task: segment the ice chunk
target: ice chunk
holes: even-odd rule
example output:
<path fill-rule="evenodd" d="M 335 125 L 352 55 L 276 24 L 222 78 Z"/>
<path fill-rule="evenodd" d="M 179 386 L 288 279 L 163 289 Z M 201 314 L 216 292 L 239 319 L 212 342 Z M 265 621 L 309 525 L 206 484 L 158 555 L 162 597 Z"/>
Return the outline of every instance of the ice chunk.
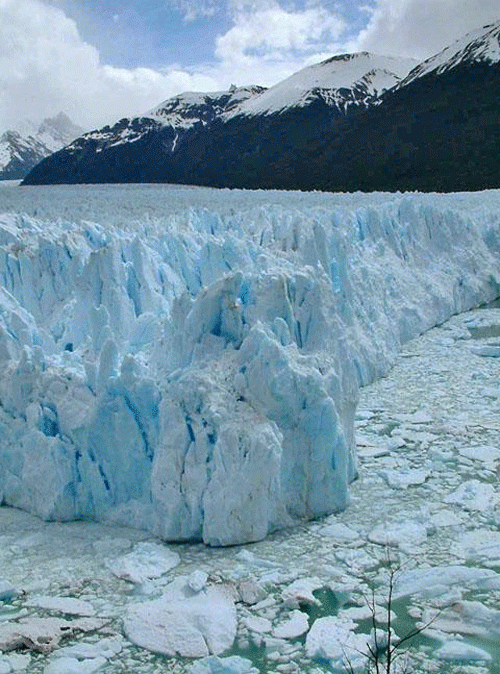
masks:
<path fill-rule="evenodd" d="M 143 648 L 167 655 L 180 655 L 186 657 L 203 657 L 211 654 L 218 655 L 229 649 L 232 645 L 236 635 L 236 613 L 234 602 L 224 591 L 214 587 L 209 587 L 190 597 L 171 599 L 167 596 L 157 600 L 129 606 L 124 621 L 125 634 L 130 641 Z"/>
<path fill-rule="evenodd" d="M 237 588 L 242 602 L 249 605 L 257 604 L 267 597 L 267 593 L 263 587 L 253 579 L 249 578 L 250 579 L 243 580 L 238 583 Z"/>
<path fill-rule="evenodd" d="M 340 522 L 334 522 L 336 523 L 329 524 L 321 528 L 320 533 L 327 537 L 343 543 L 353 543 L 360 540 L 360 535 L 354 530 Z"/>
<path fill-rule="evenodd" d="M 460 535 L 452 547 L 453 551 L 463 557 L 468 562 L 472 562 L 489 565 L 497 566 L 500 561 L 500 532 L 487 529 L 476 529 Z"/>
<path fill-rule="evenodd" d="M 85 632 L 97 630 L 105 624 L 105 620 L 90 618 L 84 618 L 70 621 L 56 618 L 48 618 L 26 617 L 16 622 L 12 621 L 6 624 L 0 625 L 0 650 L 7 651 L 26 648 L 44 653 L 48 653 L 59 647 L 60 640 L 69 637 L 78 631 Z"/>
<path fill-rule="evenodd" d="M 61 613 L 70 615 L 93 616 L 95 613 L 93 606 L 88 602 L 71 597 L 38 596 L 31 599 L 26 602 L 26 606 L 31 607 L 36 607 L 44 609 L 48 611 Z"/>
<path fill-rule="evenodd" d="M 8 602 L 18 596 L 19 592 L 8 580 L 2 579 L 0 577 L 0 601 Z"/>
<path fill-rule="evenodd" d="M 500 448 L 489 445 L 476 445 L 478 446 L 463 447 L 457 448 L 460 455 L 470 459 L 483 462 L 488 468 L 494 469 L 497 463 L 500 459 Z"/>
<path fill-rule="evenodd" d="M 439 660 L 449 660 L 466 662 L 473 661 L 490 661 L 492 658 L 488 652 L 482 649 L 469 644 L 464 641 L 455 639 L 447 642 L 433 653 Z"/>
<path fill-rule="evenodd" d="M 101 657 L 82 660 L 77 660 L 76 658 L 62 657 L 55 660 L 45 667 L 42 674 L 92 674 L 97 671 L 106 664 L 106 659 Z"/>
<path fill-rule="evenodd" d="M 497 639 L 500 635 L 500 611 L 486 607 L 481 602 L 460 600 L 455 602 L 449 607 L 441 612 L 437 612 L 430 609 L 424 612 L 423 618 L 423 622 L 428 623 L 432 621 L 432 628 L 449 633 L 455 633 L 473 635 L 491 639 Z"/>
<path fill-rule="evenodd" d="M 54 657 L 68 657 L 75 658 L 80 660 L 87 659 L 104 658 L 108 659 L 120 653 L 123 647 L 123 637 L 118 637 L 101 639 L 100 641 L 91 643 L 80 642 L 72 646 L 68 646 L 60 649 L 54 652 Z"/>
<path fill-rule="evenodd" d="M 414 522 L 410 522 L 389 523 L 377 525 L 368 535 L 368 539 L 373 542 L 388 546 L 400 547 L 417 546 L 425 541 L 427 537 L 427 530 L 424 525 Z"/>
<path fill-rule="evenodd" d="M 115 576 L 140 584 L 149 579 L 158 578 L 179 564 L 180 558 L 178 554 L 161 545 L 149 542 L 144 542 L 136 545 L 133 551 L 108 563 Z"/>
<path fill-rule="evenodd" d="M 205 587 L 207 583 L 208 577 L 207 573 L 200 570 L 195 570 L 189 577 L 188 582 L 188 586 L 195 592 L 199 592 Z"/>
<path fill-rule="evenodd" d="M 500 498 L 492 485 L 479 481 L 475 479 L 471 479 L 464 482 L 453 492 L 443 498 L 444 503 L 454 503 L 462 506 L 465 510 L 485 512 L 492 508 L 499 502 Z"/>
<path fill-rule="evenodd" d="M 288 619 L 278 624 L 273 630 L 273 636 L 282 639 L 293 639 L 298 637 L 308 631 L 309 627 L 308 617 L 306 613 L 298 610 L 293 610 L 289 616 Z"/>
<path fill-rule="evenodd" d="M 406 489 L 410 486 L 423 484 L 430 475 L 430 471 L 425 469 L 387 470 L 380 471 L 380 474 L 390 487 L 397 489 Z"/>
<path fill-rule="evenodd" d="M 250 660 L 237 656 L 232 656 L 224 658 L 220 658 L 216 656 L 210 656 L 201 659 L 191 665 L 189 669 L 190 674 L 258 674 L 258 669 L 253 666 Z"/>
<path fill-rule="evenodd" d="M 356 671 L 368 665 L 368 650 L 369 636 L 354 633 L 355 623 L 349 620 L 332 617 L 324 617 L 316 620 L 307 635 L 306 640 L 306 653 L 309 658 L 323 660 L 329 660 L 335 671 L 345 671 L 346 667 L 351 666 Z"/>
<path fill-rule="evenodd" d="M 412 570 L 404 570 L 396 576 L 395 581 L 394 594 L 395 598 L 403 597 L 426 592 L 431 592 L 433 588 L 441 588 L 444 593 L 448 588 L 456 584 L 460 586 L 467 584 L 473 586 L 480 587 L 485 580 L 497 578 L 498 574 L 493 571 L 478 568 L 455 565 L 450 566 L 438 566 L 430 568 L 419 568 Z"/>
<path fill-rule="evenodd" d="M 271 631 L 272 627 L 271 621 L 266 618 L 257 616 L 251 616 L 243 618 L 242 623 L 251 631 L 260 634 L 266 633 Z"/>
<path fill-rule="evenodd" d="M 319 600 L 313 595 L 313 591 L 323 587 L 323 582 L 316 578 L 302 578 L 296 580 L 282 590 L 282 599 L 285 606 L 292 608 L 298 608 L 301 603 L 312 605 L 320 605 Z"/>

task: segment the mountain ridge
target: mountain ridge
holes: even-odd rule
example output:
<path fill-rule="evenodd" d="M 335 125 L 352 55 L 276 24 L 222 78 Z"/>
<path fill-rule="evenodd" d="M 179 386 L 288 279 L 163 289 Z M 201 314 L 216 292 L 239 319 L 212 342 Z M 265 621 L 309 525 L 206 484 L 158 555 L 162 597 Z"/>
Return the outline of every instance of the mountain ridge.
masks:
<path fill-rule="evenodd" d="M 125 119 L 111 129 L 107 127 L 108 137 L 99 137 L 101 131 L 85 136 L 40 164 L 27 176 L 26 184 L 58 182 L 169 182 L 221 187 L 340 190 L 446 190 L 481 189 L 500 185 L 496 146 L 500 139 L 500 128 L 497 112 L 500 95 L 500 45 L 497 61 L 495 47 L 500 41 L 500 21 L 463 38 L 433 57 L 413 68 L 404 76 L 391 73 L 394 86 L 386 88 L 376 85 L 386 77 L 385 69 L 369 68 L 386 58 L 362 54 L 337 56 L 305 69 L 267 90 L 251 93 L 230 111 L 214 114 L 211 121 L 197 120 L 185 130 L 154 118 Z M 308 73 L 345 63 L 349 66 L 368 57 L 364 74 L 350 80 L 352 87 L 330 87 L 330 99 L 315 84 L 313 76 L 301 82 Z M 128 126 L 136 124 L 141 136 L 127 142 Z M 281 105 L 288 95 L 293 90 L 296 96 L 294 105 Z"/>

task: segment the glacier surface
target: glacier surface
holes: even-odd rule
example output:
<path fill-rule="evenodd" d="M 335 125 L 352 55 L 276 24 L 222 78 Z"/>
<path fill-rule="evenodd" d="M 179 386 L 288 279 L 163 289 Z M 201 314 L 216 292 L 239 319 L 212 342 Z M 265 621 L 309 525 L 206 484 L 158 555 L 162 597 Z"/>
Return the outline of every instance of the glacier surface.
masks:
<path fill-rule="evenodd" d="M 45 219 L 17 212 L 0 215 L 0 492 L 0 503 L 20 508 L 50 520 L 88 519 L 129 525 L 147 530 L 167 540 L 200 540 L 210 545 L 228 545 L 262 539 L 272 530 L 346 508 L 349 484 L 357 474 L 353 430 L 358 387 L 386 374 L 402 343 L 459 312 L 488 301 L 500 295 L 500 247 L 498 193 L 486 193 L 456 199 L 425 195 L 391 195 L 330 200 L 326 195 L 265 196 L 241 193 L 233 206 L 176 207 L 156 203 L 128 219 L 108 214 L 121 213 L 123 188 L 105 190 L 107 201 L 92 222 L 78 218 L 61 200 L 61 218 Z M 155 192 L 165 198 L 183 190 Z"/>

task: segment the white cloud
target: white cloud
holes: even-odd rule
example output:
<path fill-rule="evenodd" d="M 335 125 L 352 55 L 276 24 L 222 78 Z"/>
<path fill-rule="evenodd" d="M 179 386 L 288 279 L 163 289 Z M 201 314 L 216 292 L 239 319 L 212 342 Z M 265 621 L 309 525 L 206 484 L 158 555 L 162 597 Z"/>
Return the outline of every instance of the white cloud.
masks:
<path fill-rule="evenodd" d="M 349 46 L 353 50 L 365 49 L 379 53 L 407 56 L 424 59 L 436 53 L 470 31 L 500 19 L 500 8 L 498 0 L 378 0 L 372 12 L 368 25 Z"/>
<path fill-rule="evenodd" d="M 348 28 L 336 12 L 334 2 L 323 0 L 244 0 L 167 0 L 184 11 L 185 20 L 216 11 L 226 11 L 233 25 L 216 39 L 213 62 L 188 69 L 170 64 L 160 71 L 149 68 L 118 68 L 101 62 L 98 49 L 81 38 L 76 24 L 62 10 L 47 4 L 48 0 L 0 0 L 0 131 L 25 116 L 37 120 L 64 110 L 77 123 L 87 128 L 113 122 L 121 117 L 142 113 L 169 97 L 186 90 L 213 91 L 227 88 L 230 83 L 272 85 L 308 64 L 342 51 L 365 49 L 380 53 L 427 57 L 470 30 L 499 18 L 498 0 L 377 0 L 373 10 L 360 0 L 360 6 L 367 16 L 368 26 L 348 45 L 342 43 L 342 37 Z"/>
<path fill-rule="evenodd" d="M 233 0 L 233 26 L 224 34 L 217 37 L 215 53 L 219 61 L 218 68 L 221 73 L 235 73 L 229 79 L 243 83 L 253 82 L 266 85 L 271 85 L 295 72 L 311 60 L 315 61 L 319 60 L 316 56 L 324 53 L 330 56 L 340 49 L 340 36 L 345 27 L 343 20 L 338 16 L 320 6 L 308 7 L 302 10 L 284 8 L 276 2 Z"/>
<path fill-rule="evenodd" d="M 288 11 L 275 3 L 267 3 L 268 7 L 249 10 L 244 8 L 237 11 L 234 20 L 234 26 L 216 41 L 216 54 L 222 61 L 238 63 L 257 56 L 266 60 L 282 60 L 295 56 L 299 53 L 303 56 L 312 51 L 318 51 L 335 43 L 346 25 L 340 18 L 321 7 L 310 8 L 299 11 Z"/>
<path fill-rule="evenodd" d="M 75 122 L 87 128 L 114 121 L 122 116 L 143 112 L 168 97 L 187 89 L 207 90 L 216 88 L 218 84 L 209 73 L 190 73 L 179 68 L 171 67 L 163 73 L 147 68 L 124 69 L 101 64 L 98 50 L 81 39 L 76 24 L 59 9 L 49 6 L 38 0 L 0 0 L 0 129 L 7 128 L 20 118 L 40 119 L 64 109 Z"/>
<path fill-rule="evenodd" d="M 316 53 L 332 53 L 337 39 L 344 26 L 337 16 L 317 5 L 301 10 L 283 9 L 276 0 L 227 0 L 226 8 L 233 19 L 233 26 L 217 39 L 214 62 L 189 70 L 171 65 L 160 71 L 149 68 L 119 68 L 101 63 L 98 49 L 82 40 L 75 22 L 60 9 L 49 5 L 43 0 L 0 0 L 0 129 L 8 128 L 21 118 L 29 117 L 37 120 L 63 110 L 78 124 L 90 128 L 115 121 L 121 117 L 143 112 L 169 97 L 187 90 L 212 91 L 227 88 L 230 83 L 245 84 L 254 83 L 271 85 L 298 70 Z M 169 0 L 187 13 L 184 18 L 192 18 L 188 13 L 197 6 L 191 0 Z M 217 4 L 214 0 L 203 0 L 197 7 L 203 13 L 210 13 Z"/>

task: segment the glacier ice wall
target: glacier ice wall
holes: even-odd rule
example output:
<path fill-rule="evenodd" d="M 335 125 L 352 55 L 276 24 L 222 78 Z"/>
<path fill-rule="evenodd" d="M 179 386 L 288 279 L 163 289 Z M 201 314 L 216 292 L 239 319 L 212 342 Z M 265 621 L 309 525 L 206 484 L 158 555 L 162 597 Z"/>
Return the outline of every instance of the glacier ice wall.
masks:
<path fill-rule="evenodd" d="M 302 208 L 260 203 L 230 211 L 187 209 L 135 225 L 49 222 L 14 213 L 0 216 L 0 501 L 51 520 L 91 519 L 142 527 L 168 540 L 202 540 L 209 545 L 227 545 L 261 539 L 272 530 L 347 507 L 348 485 L 356 474 L 353 423 L 358 387 L 385 374 L 402 343 L 455 314 L 500 295 L 500 217 L 485 203 L 467 216 L 416 194 L 357 208 L 308 206 L 306 197 Z"/>

